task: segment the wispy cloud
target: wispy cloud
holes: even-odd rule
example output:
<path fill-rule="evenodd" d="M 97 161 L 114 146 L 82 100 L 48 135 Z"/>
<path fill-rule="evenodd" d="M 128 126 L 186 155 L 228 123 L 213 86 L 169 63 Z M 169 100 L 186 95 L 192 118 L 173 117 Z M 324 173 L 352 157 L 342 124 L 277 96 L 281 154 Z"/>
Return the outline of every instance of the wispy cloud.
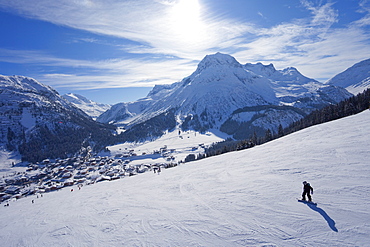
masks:
<path fill-rule="evenodd" d="M 61 0 L 57 1 L 39 0 L 37 2 L 24 0 L 13 0 L 11 1 L 0 1 L 0 7 L 7 9 L 12 9 L 28 17 L 39 19 L 54 23 L 105 35 L 110 35 L 148 44 L 154 51 L 183 57 L 187 56 L 192 57 L 197 56 L 199 59 L 199 53 L 209 48 L 240 35 L 240 28 L 234 29 L 235 24 L 225 23 L 225 20 L 217 20 L 202 13 L 202 22 L 196 23 L 192 31 L 197 32 L 198 35 L 190 34 L 195 41 L 184 43 L 184 37 L 180 38 L 182 31 L 180 27 L 171 25 L 177 21 L 173 19 L 172 13 L 175 1 L 130 0 L 122 1 L 108 1 L 104 0 L 90 1 L 79 1 Z"/>
<path fill-rule="evenodd" d="M 369 26 L 370 24 L 370 0 L 361 0 L 359 4 L 360 7 L 358 11 L 359 13 L 363 13 L 364 15 L 364 17 L 359 20 L 354 22 L 355 25 L 364 26 Z"/>
<path fill-rule="evenodd" d="M 262 18 L 266 20 L 268 19 L 260 12 L 257 12 L 258 15 Z"/>
<path fill-rule="evenodd" d="M 77 60 L 72 59 L 60 58 L 52 56 L 47 53 L 42 51 L 28 50 L 13 50 L 0 48 L 0 61 L 3 62 L 21 64 L 37 64 L 46 66 L 77 67 L 79 66 L 88 67 L 94 66 L 94 63 L 91 61 Z"/>
<path fill-rule="evenodd" d="M 57 58 L 43 52 L 36 51 L 0 49 L 0 62 L 4 62 L 40 66 L 58 67 L 66 69 L 74 68 L 77 71 L 84 71 L 79 73 L 48 73 L 41 75 L 37 78 L 43 82 L 55 87 L 67 87 L 79 89 L 94 89 L 108 87 L 112 88 L 119 87 L 128 87 L 132 86 L 141 87 L 150 87 L 156 84 L 167 84 L 175 82 L 188 75 L 196 69 L 196 62 L 189 62 L 189 60 L 174 57 L 165 59 L 161 58 L 141 59 L 111 59 L 94 61 Z"/>
<path fill-rule="evenodd" d="M 307 0 L 301 0 L 302 5 L 312 12 L 312 16 L 311 25 L 318 26 L 330 27 L 333 24 L 338 21 L 338 12 L 332 7 L 334 3 L 328 3 L 321 5 L 315 5 L 314 3 Z"/>
<path fill-rule="evenodd" d="M 237 57 L 243 58 L 247 62 L 253 61 L 272 62 L 278 67 L 283 68 L 289 66 L 295 66 L 302 72 L 308 76 L 319 79 L 326 79 L 333 76 L 357 62 L 370 56 L 369 44 L 370 38 L 370 34 L 364 31 L 357 25 L 348 25 L 347 27 L 335 28 L 332 26 L 338 22 L 338 12 L 334 7 L 332 3 L 327 3 L 319 5 L 315 5 L 312 1 L 302 0 L 301 3 L 306 9 L 310 11 L 311 15 L 303 19 L 296 19 L 288 23 L 283 23 L 270 28 L 262 28 L 256 33 L 256 37 L 254 41 L 243 45 L 245 49 L 234 54 Z"/>
<path fill-rule="evenodd" d="M 200 6 L 198 15 L 194 15 L 193 28 L 187 29 L 181 27 L 182 18 L 173 14 L 174 9 L 182 0 L 128 0 L 124 1 L 112 0 L 79 1 L 65 0 L 52 1 L 48 0 L 29 1 L 25 0 L 0 0 L 0 8 L 10 10 L 25 16 L 91 32 L 135 41 L 134 44 L 114 45 L 129 54 L 141 54 L 140 58 L 100 60 L 80 60 L 55 57 L 39 51 L 22 51 L 0 50 L 0 60 L 15 63 L 38 63 L 47 66 L 78 67 L 89 69 L 90 74 L 68 73 L 49 73 L 42 78 L 54 86 L 58 80 L 72 87 L 91 87 L 151 86 L 157 83 L 171 83 L 181 79 L 195 70 L 197 60 L 202 59 L 205 55 L 219 51 L 234 55 L 240 62 L 272 62 L 278 67 L 295 66 L 308 76 L 318 78 L 327 78 L 352 64 L 370 56 L 369 41 L 369 33 L 364 32 L 362 27 L 370 24 L 370 5 L 368 0 L 360 1 L 359 8 L 365 16 L 347 27 L 334 27 L 340 18 L 333 2 L 301 0 L 299 4 L 311 14 L 305 18 L 295 19 L 266 28 L 208 12 L 205 6 Z M 92 42 L 100 42 L 99 40 L 81 38 L 75 41 Z M 259 16 L 264 17 L 261 11 Z"/>

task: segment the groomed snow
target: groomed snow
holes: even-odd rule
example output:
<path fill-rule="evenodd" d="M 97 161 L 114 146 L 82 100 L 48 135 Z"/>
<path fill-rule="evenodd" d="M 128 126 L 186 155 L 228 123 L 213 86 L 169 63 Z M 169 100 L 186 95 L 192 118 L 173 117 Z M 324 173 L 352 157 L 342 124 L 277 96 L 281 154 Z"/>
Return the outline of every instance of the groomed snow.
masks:
<path fill-rule="evenodd" d="M 2 246 L 367 246 L 370 242 L 370 202 L 368 198 L 370 191 L 369 181 L 370 177 L 369 154 L 370 132 L 370 111 L 368 110 L 357 115 L 309 128 L 257 147 L 180 165 L 175 168 L 163 170 L 160 175 L 149 172 L 139 175 L 110 182 L 104 182 L 84 187 L 80 190 L 76 187 L 69 187 L 57 192 L 47 193 L 41 198 L 34 196 L 23 198 L 15 202 L 11 202 L 9 207 L 0 207 L 0 242 Z M 307 180 L 315 189 L 313 199 L 318 203 L 316 207 L 297 202 L 296 198 L 300 196 L 303 180 Z"/>

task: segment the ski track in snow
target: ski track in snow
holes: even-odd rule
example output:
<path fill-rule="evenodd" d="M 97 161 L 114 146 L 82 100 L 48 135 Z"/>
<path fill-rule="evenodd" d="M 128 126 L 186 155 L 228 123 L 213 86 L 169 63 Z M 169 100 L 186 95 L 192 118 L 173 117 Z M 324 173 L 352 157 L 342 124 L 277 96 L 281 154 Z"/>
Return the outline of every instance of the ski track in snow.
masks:
<path fill-rule="evenodd" d="M 135 176 L 109 182 L 103 182 L 70 191 L 71 187 L 55 192 L 47 193 L 42 197 L 31 196 L 10 202 L 10 207 L 0 207 L 0 242 L 2 246 L 367 246 L 370 242 L 370 204 L 367 197 L 370 192 L 368 184 L 370 173 L 369 160 L 370 110 L 360 114 L 309 128 L 251 149 L 230 153 L 180 165 L 176 168 L 166 169 L 159 175 L 149 172 Z M 296 200 L 301 194 L 303 180 L 309 181 L 314 188 L 313 200 L 317 202 L 317 206 L 307 205 Z"/>

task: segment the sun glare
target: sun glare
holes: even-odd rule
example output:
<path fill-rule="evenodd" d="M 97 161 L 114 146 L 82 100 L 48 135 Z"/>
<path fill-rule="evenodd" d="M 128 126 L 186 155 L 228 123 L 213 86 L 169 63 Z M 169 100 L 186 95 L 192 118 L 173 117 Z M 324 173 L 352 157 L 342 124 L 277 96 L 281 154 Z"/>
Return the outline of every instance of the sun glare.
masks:
<path fill-rule="evenodd" d="M 179 0 L 176 4 L 172 6 L 170 19 L 172 30 L 176 37 L 180 39 L 184 42 L 188 44 L 194 44 L 202 40 L 202 38 L 204 35 L 205 26 L 202 21 L 201 10 L 201 6 L 198 0 Z"/>

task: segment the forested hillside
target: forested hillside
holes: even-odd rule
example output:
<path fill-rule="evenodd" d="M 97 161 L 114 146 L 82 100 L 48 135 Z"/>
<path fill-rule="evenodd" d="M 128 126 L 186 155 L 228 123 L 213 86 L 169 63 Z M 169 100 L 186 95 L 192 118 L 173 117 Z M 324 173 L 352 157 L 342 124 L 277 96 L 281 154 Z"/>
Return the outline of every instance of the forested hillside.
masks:
<path fill-rule="evenodd" d="M 351 97 L 336 104 L 330 105 L 319 110 L 314 111 L 305 117 L 293 123 L 288 128 L 282 128 L 280 125 L 277 134 L 270 130 L 267 130 L 264 137 L 259 137 L 255 134 L 246 139 L 239 141 L 235 141 L 230 139 L 215 144 L 208 148 L 205 155 L 197 158 L 202 158 L 217 155 L 228 152 L 252 147 L 297 131 L 311 126 L 323 123 L 356 114 L 370 108 L 370 89 L 368 89 L 363 92 L 355 96 Z"/>

